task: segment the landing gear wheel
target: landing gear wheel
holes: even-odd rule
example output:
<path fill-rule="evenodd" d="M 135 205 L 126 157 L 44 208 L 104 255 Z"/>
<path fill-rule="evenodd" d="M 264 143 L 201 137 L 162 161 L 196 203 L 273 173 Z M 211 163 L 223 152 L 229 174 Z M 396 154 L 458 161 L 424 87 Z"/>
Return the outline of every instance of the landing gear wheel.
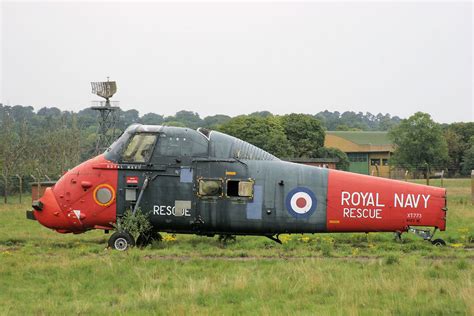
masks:
<path fill-rule="evenodd" d="M 108 242 L 108 247 L 120 251 L 125 251 L 129 249 L 130 248 L 135 246 L 135 242 L 134 239 L 128 232 L 124 231 L 118 231 L 120 232 L 115 232 L 110 238 Z"/>
<path fill-rule="evenodd" d="M 434 239 L 436 240 L 432 240 L 431 243 L 435 246 L 446 246 L 446 242 L 442 239 Z"/>
<path fill-rule="evenodd" d="M 403 243 L 402 234 L 402 232 L 398 231 L 396 233 L 395 231 L 395 235 L 394 237 L 395 241 L 399 243 Z"/>
<path fill-rule="evenodd" d="M 137 239 L 136 243 L 137 247 L 142 248 L 143 248 L 151 244 L 156 241 L 160 242 L 161 240 L 162 242 L 162 236 L 157 232 L 152 232 L 149 234 L 140 234 Z"/>

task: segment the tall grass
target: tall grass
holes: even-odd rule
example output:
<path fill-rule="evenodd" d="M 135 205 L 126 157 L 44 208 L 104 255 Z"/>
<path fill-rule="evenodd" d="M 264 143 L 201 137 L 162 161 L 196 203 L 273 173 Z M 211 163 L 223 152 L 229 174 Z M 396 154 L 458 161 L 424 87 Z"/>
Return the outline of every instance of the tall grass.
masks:
<path fill-rule="evenodd" d="M 395 242 L 389 233 L 359 234 L 283 235 L 284 244 L 280 245 L 262 237 L 238 237 L 236 242 L 224 245 L 215 238 L 180 235 L 142 250 L 136 249 L 123 253 L 105 249 L 108 237 L 98 230 L 81 235 L 60 235 L 24 218 L 24 210 L 29 209 L 29 201 L 0 206 L 0 314 L 22 315 L 27 314 L 198 314 L 322 314 L 339 315 L 458 314 L 463 315 L 474 314 L 474 287 L 472 282 L 474 257 L 472 240 L 474 207 L 466 201 L 470 193 L 469 180 L 445 180 L 449 196 L 448 229 L 436 236 L 448 240 L 448 247 L 437 248 L 415 236 L 405 235 L 402 243 Z"/>

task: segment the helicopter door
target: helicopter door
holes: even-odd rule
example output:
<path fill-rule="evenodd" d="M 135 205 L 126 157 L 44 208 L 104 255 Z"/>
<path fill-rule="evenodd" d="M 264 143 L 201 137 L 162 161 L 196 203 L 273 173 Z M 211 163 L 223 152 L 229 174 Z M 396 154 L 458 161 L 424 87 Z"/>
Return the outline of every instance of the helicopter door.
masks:
<path fill-rule="evenodd" d="M 133 209 L 137 203 L 142 212 L 149 214 L 154 227 L 169 231 L 188 230 L 192 217 L 191 211 L 193 194 L 192 173 L 190 166 L 183 166 L 182 149 L 186 147 L 186 138 L 175 135 L 171 137 L 163 133 L 142 132 L 134 134 L 124 151 L 121 164 L 123 168 L 119 177 L 119 187 L 122 188 L 119 201 L 121 205 L 117 214 L 121 216 L 126 209 Z M 141 192 L 143 197 L 139 200 Z M 143 185 L 147 180 L 147 186 Z"/>
<path fill-rule="evenodd" d="M 194 169 L 196 170 L 194 191 L 195 195 L 195 208 L 199 225 L 195 226 L 197 230 L 203 232 L 216 233 L 245 230 L 246 214 L 246 209 L 249 198 L 239 195 L 239 191 L 244 192 L 245 190 L 249 191 L 249 186 L 246 187 L 244 182 L 252 184 L 247 177 L 247 166 L 237 161 L 208 161 L 210 160 L 194 161 Z"/>
<path fill-rule="evenodd" d="M 149 208 L 152 212 L 152 221 L 153 225 L 167 231 L 179 232 L 180 231 L 189 231 L 190 227 L 193 222 L 194 216 L 192 203 L 193 201 L 193 172 L 189 156 L 192 146 L 190 139 L 184 132 L 170 130 L 167 132 L 160 132 L 151 161 L 151 167 L 154 171 L 152 177 L 151 186 L 148 193 L 150 204 Z"/>
<path fill-rule="evenodd" d="M 117 195 L 117 215 L 122 216 L 126 210 L 132 210 L 135 206 L 145 179 L 152 171 L 149 164 L 158 136 L 156 133 L 150 133 L 136 133 L 129 139 L 123 152 L 121 157 L 118 182 L 119 191 Z M 145 209 L 143 206 L 147 203 L 146 189 L 139 207 Z"/>

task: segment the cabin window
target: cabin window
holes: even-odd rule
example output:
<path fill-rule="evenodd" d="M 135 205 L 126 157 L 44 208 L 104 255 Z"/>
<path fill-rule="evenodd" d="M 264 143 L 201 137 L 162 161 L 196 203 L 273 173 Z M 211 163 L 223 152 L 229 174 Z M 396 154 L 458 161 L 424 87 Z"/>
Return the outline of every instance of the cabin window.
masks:
<path fill-rule="evenodd" d="M 253 197 L 253 181 L 245 180 L 228 180 L 227 183 L 227 196 L 232 197 Z"/>
<path fill-rule="evenodd" d="M 216 180 L 200 179 L 199 182 L 199 195 L 202 196 L 221 196 L 222 194 L 222 180 Z"/>
<path fill-rule="evenodd" d="M 156 140 L 157 134 L 141 133 L 139 134 L 135 134 L 128 144 L 123 154 L 122 159 L 123 162 L 140 163 L 148 162 L 150 160 Z"/>
<path fill-rule="evenodd" d="M 382 166 L 388 166 L 389 165 L 388 160 L 389 159 L 382 159 Z"/>

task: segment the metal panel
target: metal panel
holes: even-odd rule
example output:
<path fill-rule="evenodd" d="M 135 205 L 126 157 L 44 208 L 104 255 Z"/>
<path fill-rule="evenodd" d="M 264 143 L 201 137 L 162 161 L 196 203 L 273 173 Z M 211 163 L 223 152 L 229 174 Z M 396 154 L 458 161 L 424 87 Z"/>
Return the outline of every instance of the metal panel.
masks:
<path fill-rule="evenodd" d="M 255 185 L 254 188 L 254 197 L 252 202 L 247 203 L 246 209 L 247 219 L 260 220 L 262 219 L 262 215 L 263 195 L 263 187 L 260 185 Z"/>

